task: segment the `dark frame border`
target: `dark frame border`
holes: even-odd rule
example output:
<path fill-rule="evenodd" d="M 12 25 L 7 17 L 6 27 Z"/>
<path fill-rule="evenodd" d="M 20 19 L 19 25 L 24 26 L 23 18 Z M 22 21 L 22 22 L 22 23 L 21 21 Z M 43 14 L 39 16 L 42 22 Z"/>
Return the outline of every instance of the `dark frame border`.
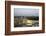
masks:
<path fill-rule="evenodd" d="M 44 33 L 45 31 L 45 5 L 46 4 L 42 3 L 30 2 L 25 2 L 13 1 L 5 1 L 5 35 L 12 35 L 25 34 L 31 34 L 40 33 Z M 10 5 L 20 5 L 33 6 L 42 6 L 42 30 L 37 30 L 31 31 L 33 30 L 27 31 L 25 31 L 13 32 L 10 31 L 10 27 L 11 23 L 10 25 L 11 21 L 10 23 L 11 18 L 10 20 L 11 16 Z"/>

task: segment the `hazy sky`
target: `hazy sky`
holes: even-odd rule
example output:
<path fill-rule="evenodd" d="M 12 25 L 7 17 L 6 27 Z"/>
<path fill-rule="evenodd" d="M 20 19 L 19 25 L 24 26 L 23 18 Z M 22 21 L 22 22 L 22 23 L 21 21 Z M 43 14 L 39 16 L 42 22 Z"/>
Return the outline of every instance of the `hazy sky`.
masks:
<path fill-rule="evenodd" d="M 39 9 L 35 9 L 27 8 L 14 8 L 14 16 L 39 16 Z"/>

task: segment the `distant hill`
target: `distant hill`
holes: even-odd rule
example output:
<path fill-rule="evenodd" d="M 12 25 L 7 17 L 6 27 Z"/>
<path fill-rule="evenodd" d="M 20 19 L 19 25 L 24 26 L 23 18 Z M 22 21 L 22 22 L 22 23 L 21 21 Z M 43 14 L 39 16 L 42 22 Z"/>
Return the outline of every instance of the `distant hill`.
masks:
<path fill-rule="evenodd" d="M 39 20 L 39 17 L 37 16 L 14 16 L 14 18 L 23 19 L 25 18 L 31 20 Z"/>

